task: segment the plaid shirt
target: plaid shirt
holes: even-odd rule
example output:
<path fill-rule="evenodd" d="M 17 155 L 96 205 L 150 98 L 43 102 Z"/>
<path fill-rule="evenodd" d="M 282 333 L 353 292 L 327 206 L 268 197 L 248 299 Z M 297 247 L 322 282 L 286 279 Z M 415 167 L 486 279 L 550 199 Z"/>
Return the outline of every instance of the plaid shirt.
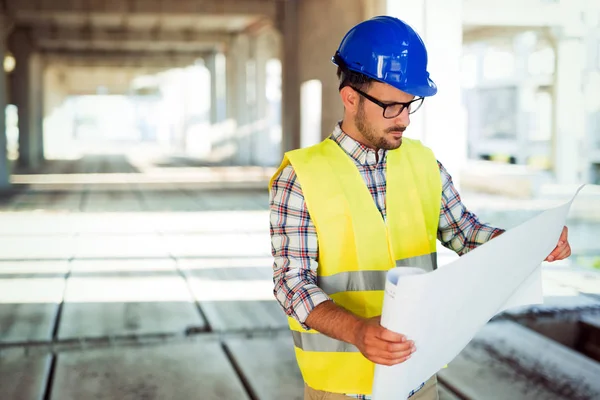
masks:
<path fill-rule="evenodd" d="M 316 230 L 308 212 L 300 184 L 291 165 L 287 165 L 274 180 L 270 196 L 270 229 L 272 252 L 274 258 L 273 273 L 275 297 L 288 315 L 296 319 L 306 329 L 305 321 L 309 313 L 319 304 L 330 299 L 325 292 L 317 286 L 317 268 L 318 242 Z M 490 240 L 494 233 L 504 231 L 481 223 L 475 215 L 467 210 L 453 184 L 451 176 L 438 161 L 442 184 L 442 193 L 438 237 L 442 245 L 461 255 Z M 366 147 L 345 134 L 337 124 L 331 137 L 353 160 L 366 184 L 382 216 L 386 219 L 386 151 L 381 149 L 377 151 Z M 367 396 L 352 396 L 368 400 Z"/>

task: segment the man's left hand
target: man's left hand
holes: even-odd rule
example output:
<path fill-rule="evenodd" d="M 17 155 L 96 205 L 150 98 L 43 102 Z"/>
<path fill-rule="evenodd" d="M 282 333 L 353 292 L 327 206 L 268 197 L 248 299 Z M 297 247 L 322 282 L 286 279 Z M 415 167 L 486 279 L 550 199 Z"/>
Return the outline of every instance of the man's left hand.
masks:
<path fill-rule="evenodd" d="M 551 262 L 559 260 L 563 260 L 571 255 L 571 249 L 570 245 L 568 241 L 568 228 L 565 226 L 563 229 L 557 245 L 555 248 L 545 260 Z"/>

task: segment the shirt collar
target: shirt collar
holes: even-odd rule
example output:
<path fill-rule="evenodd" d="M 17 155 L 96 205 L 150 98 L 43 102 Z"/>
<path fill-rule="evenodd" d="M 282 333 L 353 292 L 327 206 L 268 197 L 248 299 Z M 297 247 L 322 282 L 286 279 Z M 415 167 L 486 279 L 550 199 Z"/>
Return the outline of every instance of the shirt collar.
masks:
<path fill-rule="evenodd" d="M 349 156 L 362 165 L 376 165 L 385 162 L 387 154 L 387 151 L 383 149 L 373 150 L 358 142 L 342 131 L 341 127 L 341 123 L 337 123 L 331 136 L 331 137 Z"/>

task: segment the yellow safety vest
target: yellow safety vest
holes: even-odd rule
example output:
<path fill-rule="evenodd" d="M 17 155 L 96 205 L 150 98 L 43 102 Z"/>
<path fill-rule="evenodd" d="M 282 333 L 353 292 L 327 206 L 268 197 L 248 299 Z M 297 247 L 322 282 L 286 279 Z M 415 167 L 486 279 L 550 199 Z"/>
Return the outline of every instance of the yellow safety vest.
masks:
<path fill-rule="evenodd" d="M 441 180 L 437 162 L 432 152 L 418 141 L 404 138 L 401 148 L 387 152 L 387 185 L 386 194 L 387 222 L 383 219 L 366 185 L 353 161 L 333 140 L 327 139 L 314 146 L 286 153 L 278 172 L 272 177 L 270 187 L 281 170 L 291 163 L 300 182 L 307 207 L 318 236 L 318 284 L 337 304 L 359 316 L 367 318 L 381 315 L 386 275 L 387 271 L 396 266 L 418 266 L 430 271 L 436 268 L 436 242 L 441 200 Z M 371 394 L 375 365 L 364 357 L 355 346 L 333 339 L 314 330 L 306 331 L 294 318 L 288 318 L 293 337 L 297 361 L 305 382 L 314 389 L 337 393 Z"/>

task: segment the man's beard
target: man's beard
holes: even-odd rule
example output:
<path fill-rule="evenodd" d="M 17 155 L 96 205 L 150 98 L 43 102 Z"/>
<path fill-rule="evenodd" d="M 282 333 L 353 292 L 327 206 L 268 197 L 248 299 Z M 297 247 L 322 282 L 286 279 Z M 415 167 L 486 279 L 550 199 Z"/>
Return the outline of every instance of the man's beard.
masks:
<path fill-rule="evenodd" d="M 371 145 L 377 149 L 392 150 L 399 148 L 402 143 L 402 139 L 398 142 L 391 142 L 387 141 L 385 136 L 379 136 L 378 138 L 376 131 L 367 121 L 364 110 L 363 100 L 361 98 L 358 111 L 355 118 L 355 125 L 357 129 L 361 134 Z M 386 129 L 386 133 L 396 132 L 399 131 L 403 132 L 406 128 L 400 126 L 396 126 L 391 128 Z"/>

